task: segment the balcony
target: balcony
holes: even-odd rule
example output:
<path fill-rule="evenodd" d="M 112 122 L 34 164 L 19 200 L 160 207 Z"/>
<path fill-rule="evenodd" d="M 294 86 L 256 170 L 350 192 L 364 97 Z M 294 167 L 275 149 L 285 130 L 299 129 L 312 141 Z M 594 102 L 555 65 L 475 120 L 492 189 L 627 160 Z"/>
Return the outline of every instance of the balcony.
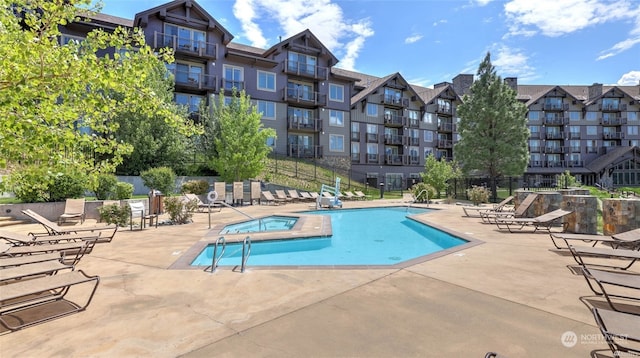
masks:
<path fill-rule="evenodd" d="M 538 160 L 536 161 L 530 161 L 529 163 L 529 167 L 543 167 L 543 162 Z"/>
<path fill-rule="evenodd" d="M 208 90 L 217 91 L 217 80 L 215 76 L 211 75 L 205 75 L 195 72 L 181 71 L 175 70 L 170 71 L 174 76 L 176 86 L 181 87 L 204 90 Z"/>
<path fill-rule="evenodd" d="M 351 161 L 354 163 L 359 163 L 360 161 L 360 153 L 351 153 Z"/>
<path fill-rule="evenodd" d="M 181 38 L 176 35 L 171 35 L 163 33 L 154 32 L 154 48 L 162 48 L 167 47 L 173 49 L 176 55 L 180 55 L 181 54 L 201 57 L 213 60 L 217 59 L 218 45 L 214 43 L 210 43 L 201 41 L 196 41 L 186 38 Z"/>
<path fill-rule="evenodd" d="M 455 125 L 451 123 L 440 123 L 438 126 L 438 131 L 443 132 L 454 132 L 455 130 Z"/>
<path fill-rule="evenodd" d="M 407 145 L 414 146 L 418 146 L 420 142 L 420 138 L 412 137 L 405 137 L 405 144 Z"/>
<path fill-rule="evenodd" d="M 366 133 L 366 141 L 369 143 L 377 143 L 379 142 L 378 137 L 379 139 L 379 135 L 376 133 Z"/>
<path fill-rule="evenodd" d="M 569 137 L 571 139 L 580 139 L 581 137 L 580 133 L 578 132 L 570 132 Z"/>
<path fill-rule="evenodd" d="M 564 118 L 562 117 L 551 117 L 549 118 L 544 118 L 544 124 L 549 125 L 553 125 L 557 126 L 564 125 Z"/>
<path fill-rule="evenodd" d="M 301 77 L 311 78 L 317 80 L 327 80 L 329 71 L 327 68 L 300 62 L 296 61 L 285 60 L 283 68 L 285 73 Z"/>
<path fill-rule="evenodd" d="M 571 161 L 567 161 L 568 167 L 583 167 L 584 165 L 583 161 L 581 160 L 569 160 Z"/>
<path fill-rule="evenodd" d="M 548 111 L 565 111 L 569 109 L 569 105 L 568 104 L 556 103 L 544 103 L 543 106 L 543 110 Z"/>
<path fill-rule="evenodd" d="M 611 118 L 605 119 L 606 118 L 601 119 L 601 124 L 607 126 L 616 126 L 623 125 L 627 124 L 626 120 L 626 116 L 625 118 L 619 117 L 615 118 Z"/>
<path fill-rule="evenodd" d="M 222 89 L 226 91 L 230 91 L 234 88 L 238 91 L 244 90 L 244 81 L 239 81 L 235 80 L 227 79 L 223 77 L 221 80 L 221 89 Z"/>
<path fill-rule="evenodd" d="M 323 158 L 323 147 L 319 146 L 299 145 L 290 144 L 287 146 L 287 150 L 289 157 L 298 158 Z"/>
<path fill-rule="evenodd" d="M 409 105 L 409 99 L 407 98 L 399 98 L 393 95 L 384 94 L 380 94 L 380 103 L 384 104 L 385 105 L 397 107 L 408 107 Z"/>
<path fill-rule="evenodd" d="M 562 132 L 547 132 L 545 136 L 546 139 L 563 139 L 564 137 L 564 133 Z"/>
<path fill-rule="evenodd" d="M 419 165 L 420 163 L 420 157 L 418 156 L 405 156 L 405 165 Z"/>
<path fill-rule="evenodd" d="M 605 112 L 616 112 L 621 110 L 619 103 L 611 103 L 607 104 L 600 104 L 599 106 L 599 110 Z"/>
<path fill-rule="evenodd" d="M 360 133 L 359 131 L 357 132 L 351 132 L 350 140 L 351 139 L 353 141 L 360 141 Z"/>
<path fill-rule="evenodd" d="M 426 111 L 430 113 L 433 113 L 447 115 L 452 116 L 453 112 L 452 106 L 448 105 L 430 104 L 432 105 L 428 105 Z"/>
<path fill-rule="evenodd" d="M 385 156 L 385 164 L 388 165 L 403 165 L 402 155 L 398 154 L 388 154 L 386 155 Z"/>
<path fill-rule="evenodd" d="M 327 100 L 326 95 L 321 94 L 318 92 L 307 91 L 300 89 L 295 89 L 287 88 L 283 90 L 283 97 L 287 102 L 291 103 L 295 103 L 296 105 L 317 106 L 326 106 Z"/>
<path fill-rule="evenodd" d="M 401 145 L 403 144 L 402 135 L 392 134 L 385 134 L 384 137 L 384 144 L 393 145 Z"/>
<path fill-rule="evenodd" d="M 316 119 L 304 118 L 293 116 L 288 118 L 288 129 L 293 130 L 313 132 L 319 132 L 323 130 L 323 124 L 321 119 Z"/>
<path fill-rule="evenodd" d="M 581 147 L 579 146 L 571 146 L 569 149 L 571 153 L 580 153 L 581 151 Z"/>
<path fill-rule="evenodd" d="M 379 164 L 379 155 L 377 154 L 367 154 L 366 160 L 367 164 Z"/>
<path fill-rule="evenodd" d="M 606 132 L 604 133 L 603 134 L 603 139 L 612 139 L 617 140 L 622 139 L 624 138 L 624 134 L 621 132 Z"/>
<path fill-rule="evenodd" d="M 550 154 L 562 154 L 565 152 L 564 147 L 545 147 L 545 153 Z"/>
<path fill-rule="evenodd" d="M 404 125 L 406 117 L 397 115 L 390 114 L 386 113 L 388 114 L 384 114 L 384 124 L 388 126 L 401 127 Z"/>
<path fill-rule="evenodd" d="M 529 146 L 529 152 L 539 153 L 541 151 L 541 147 L 539 146 Z"/>
<path fill-rule="evenodd" d="M 453 142 L 452 140 L 438 139 L 436 142 L 436 147 L 441 148 L 452 148 L 453 146 Z"/>
<path fill-rule="evenodd" d="M 565 167 L 565 162 L 563 161 L 556 161 L 550 160 L 546 162 L 546 166 L 549 168 L 554 168 L 558 167 L 560 168 Z"/>
<path fill-rule="evenodd" d="M 410 118 L 408 121 L 408 127 L 411 128 L 419 128 L 420 120 L 415 118 Z"/>
<path fill-rule="evenodd" d="M 587 146 L 586 149 L 586 153 L 592 154 L 596 153 L 597 155 L 598 151 L 598 147 L 596 146 Z"/>

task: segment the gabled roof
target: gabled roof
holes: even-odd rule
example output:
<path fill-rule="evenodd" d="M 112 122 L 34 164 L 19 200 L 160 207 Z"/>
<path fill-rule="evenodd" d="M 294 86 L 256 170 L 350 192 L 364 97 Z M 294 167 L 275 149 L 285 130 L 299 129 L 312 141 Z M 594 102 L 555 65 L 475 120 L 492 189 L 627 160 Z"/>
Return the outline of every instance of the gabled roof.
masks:
<path fill-rule="evenodd" d="M 453 89 L 451 83 L 446 85 L 442 85 L 435 88 L 428 88 L 416 86 L 412 86 L 417 93 L 420 98 L 426 103 L 428 103 L 439 97 L 442 93 L 449 89 Z M 457 93 L 455 97 L 461 98 Z"/>
<path fill-rule="evenodd" d="M 163 18 L 170 14 L 170 10 L 183 6 L 194 11 L 204 19 L 206 19 L 206 23 L 203 24 L 209 29 L 218 28 L 223 34 L 223 38 L 222 42 L 226 45 L 233 39 L 233 35 L 228 31 L 218 22 L 203 8 L 195 1 L 189 0 L 175 0 L 139 13 L 135 14 L 134 26 L 146 27 L 147 20 L 148 16 L 157 15 L 161 18 Z"/>
<path fill-rule="evenodd" d="M 315 51 L 319 55 L 328 55 L 330 58 L 330 66 L 332 66 L 339 62 L 338 58 L 334 56 L 310 30 L 307 29 L 286 39 L 273 46 L 264 53 L 265 57 L 277 52 L 284 48 L 298 49 L 304 51 Z M 302 39 L 305 44 L 304 46 L 300 46 L 297 42 Z"/>
<path fill-rule="evenodd" d="M 635 156 L 640 159 L 640 152 L 639 148 L 635 146 L 631 147 L 621 146 L 610 149 L 607 153 L 603 155 L 598 157 L 591 162 L 584 166 L 593 172 L 597 173 L 606 168 L 623 160 L 626 160 L 635 150 Z"/>
<path fill-rule="evenodd" d="M 247 45 L 235 43 L 229 43 L 226 47 L 227 50 L 226 55 L 227 57 L 240 62 L 257 65 L 267 68 L 272 68 L 278 65 L 279 62 L 265 57 L 265 50 L 255 47 Z"/>
<path fill-rule="evenodd" d="M 540 86 L 546 88 L 539 88 L 537 92 L 530 94 L 530 98 L 527 100 L 526 105 L 528 106 L 532 104 L 540 99 L 552 91 L 561 91 L 565 93 L 575 100 L 579 101 L 583 100 L 577 97 L 572 93 L 562 86 Z M 520 96 L 520 86 L 518 86 L 518 93 Z"/>

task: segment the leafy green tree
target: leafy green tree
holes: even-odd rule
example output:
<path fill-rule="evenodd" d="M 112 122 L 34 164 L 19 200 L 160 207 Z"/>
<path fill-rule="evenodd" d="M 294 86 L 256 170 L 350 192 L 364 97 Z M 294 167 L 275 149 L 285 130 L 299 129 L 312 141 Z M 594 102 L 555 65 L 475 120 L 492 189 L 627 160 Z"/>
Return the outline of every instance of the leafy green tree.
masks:
<path fill-rule="evenodd" d="M 264 168 L 267 157 L 271 149 L 267 144 L 267 138 L 276 136 L 275 130 L 268 128 L 264 128 L 261 122 L 261 114 L 257 112 L 256 107 L 250 103 L 250 97 L 246 95 L 244 91 L 238 92 L 234 91 L 227 104 L 224 97 L 220 95 L 218 103 L 212 110 L 212 122 L 208 126 L 212 129 L 213 145 L 216 155 L 210 158 L 212 166 L 220 175 L 224 181 L 239 181 L 257 176 Z"/>
<path fill-rule="evenodd" d="M 455 163 L 447 161 L 443 156 L 440 160 L 436 159 L 432 152 L 425 160 L 425 172 L 421 173 L 422 181 L 435 189 L 436 193 L 436 198 L 440 198 L 442 191 L 448 188 L 449 180 L 459 177 L 460 173 Z"/>
<path fill-rule="evenodd" d="M 477 71 L 477 79 L 470 88 L 470 94 L 463 97 L 463 103 L 457 107 L 457 112 L 460 118 L 458 129 L 461 139 L 455 146 L 454 153 L 456 160 L 461 165 L 464 172 L 478 171 L 487 175 L 490 179 L 491 192 L 494 200 L 497 196 L 496 179 L 504 175 L 518 176 L 525 172 L 528 161 L 528 149 L 527 142 L 529 135 L 526 119 L 527 107 L 516 99 L 516 91 L 511 88 L 497 75 L 488 52 Z"/>
<path fill-rule="evenodd" d="M 184 117 L 175 112 L 149 85 L 147 80 L 160 63 L 174 60 L 169 50 L 154 50 L 145 44 L 142 31 L 118 28 L 113 31 L 93 30 L 83 41 L 60 44 L 60 28 L 74 21 L 79 21 L 90 13 L 92 0 L 0 0 L 0 166 L 12 168 L 21 165 L 38 165 L 46 167 L 64 166 L 93 175 L 98 172 L 112 172 L 132 150 L 133 144 L 121 141 L 116 136 L 119 124 L 115 117 L 122 109 L 156 118 L 188 135 L 198 130 L 186 123 Z"/>

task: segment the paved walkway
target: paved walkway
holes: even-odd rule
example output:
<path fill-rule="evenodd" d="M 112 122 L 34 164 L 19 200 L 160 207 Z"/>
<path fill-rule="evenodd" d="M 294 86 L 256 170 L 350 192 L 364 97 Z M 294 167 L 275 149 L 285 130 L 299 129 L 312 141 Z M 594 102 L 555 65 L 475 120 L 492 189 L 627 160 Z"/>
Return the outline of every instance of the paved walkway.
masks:
<path fill-rule="evenodd" d="M 578 297 L 591 294 L 582 276 L 574 276 L 567 267 L 573 259 L 550 251 L 552 244 L 547 234 L 511 234 L 496 231 L 496 226 L 481 224 L 479 219 L 462 217 L 462 208 L 456 205 L 435 204 L 425 220 L 460 234 L 473 237 L 485 243 L 428 261 L 398 269 L 312 269 L 284 270 L 250 269 L 243 274 L 224 268 L 212 274 L 197 270 L 169 269 L 176 260 L 198 241 L 211 238 L 207 214 L 196 213 L 194 223 L 180 226 L 164 226 L 137 231 L 121 230 L 110 244 L 99 244 L 77 267 L 101 278 L 96 296 L 86 311 L 16 332 L 0 334 L 0 357 L 139 357 L 143 356 L 166 357 L 258 356 L 275 357 L 482 357 L 490 350 L 508 357 L 587 357 L 593 349 L 606 349 L 606 344 L 598 339 L 593 317 Z M 309 204 L 288 204 L 279 206 L 249 206 L 239 209 L 253 216 L 305 210 Z M 212 215 L 213 227 L 244 218 L 233 210 L 226 208 Z M 377 200 L 369 202 L 346 202 L 345 207 L 380 205 L 401 205 L 400 201 Z M 577 335 L 576 344 L 568 349 L 560 338 L 570 331 Z M 10 229 L 25 232 L 36 230 L 37 225 L 25 225 Z"/>

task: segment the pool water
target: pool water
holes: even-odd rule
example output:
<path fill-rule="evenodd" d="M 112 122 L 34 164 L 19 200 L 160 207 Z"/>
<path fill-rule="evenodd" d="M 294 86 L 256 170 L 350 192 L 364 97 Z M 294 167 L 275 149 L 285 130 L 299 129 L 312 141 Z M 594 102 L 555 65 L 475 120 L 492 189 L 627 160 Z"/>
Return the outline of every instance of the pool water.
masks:
<path fill-rule="evenodd" d="M 247 262 L 247 266 L 306 266 L 367 265 L 393 265 L 466 243 L 466 241 L 406 217 L 409 215 L 423 213 L 429 209 L 395 207 L 389 208 L 351 209 L 304 212 L 307 214 L 331 215 L 333 235 L 329 237 L 323 237 L 254 242 L 251 247 L 251 254 Z M 218 264 L 222 266 L 235 266 L 241 263 L 242 244 L 227 244 L 225 254 Z M 209 245 L 191 264 L 204 267 L 212 264 L 213 245 Z"/>
<path fill-rule="evenodd" d="M 270 216 L 264 218 L 252 220 L 240 223 L 225 226 L 223 230 L 220 231 L 220 234 L 227 234 L 246 233 L 270 231 L 291 230 L 299 218 L 294 217 L 280 216 Z"/>

